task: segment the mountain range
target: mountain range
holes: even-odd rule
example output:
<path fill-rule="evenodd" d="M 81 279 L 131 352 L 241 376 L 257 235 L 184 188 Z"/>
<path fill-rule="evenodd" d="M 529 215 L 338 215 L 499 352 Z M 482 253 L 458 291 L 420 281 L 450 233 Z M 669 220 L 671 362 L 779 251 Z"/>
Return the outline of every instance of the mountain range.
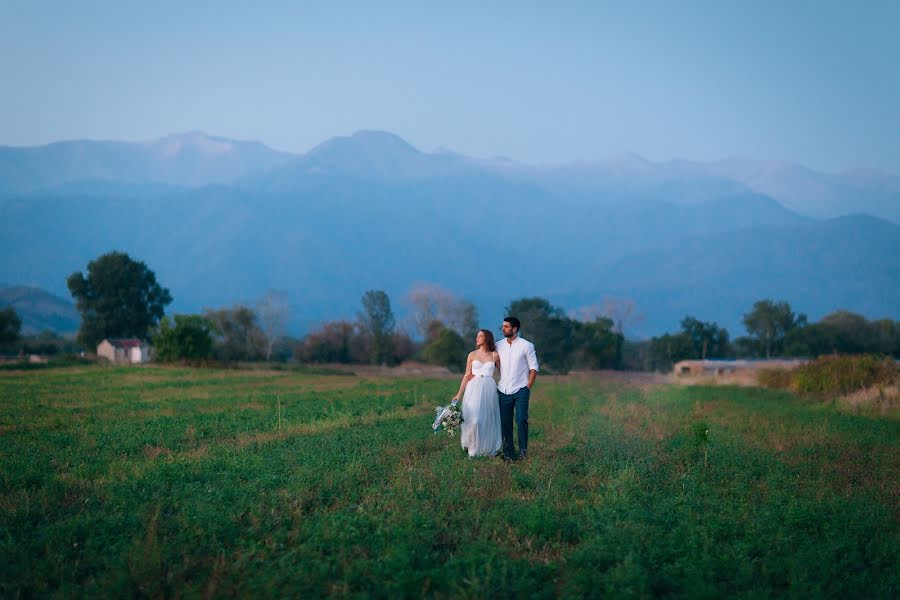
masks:
<path fill-rule="evenodd" d="M 640 337 L 674 329 L 685 314 L 720 323 L 739 335 L 741 315 L 759 298 L 784 299 L 814 319 L 841 307 L 871 316 L 900 318 L 900 177 L 870 170 L 827 175 L 792 163 L 738 159 L 701 163 L 678 160 L 658 164 L 628 153 L 606 161 L 534 166 L 500 158 L 474 158 L 443 150 L 423 152 L 391 133 L 364 131 L 334 138 L 301 155 L 278 152 L 255 142 L 240 142 L 193 133 L 145 143 L 107 142 L 63 142 L 35 148 L 0 147 L 0 279 L 35 286 L 66 297 L 65 278 L 101 253 L 117 248 L 147 263 L 176 298 L 172 310 L 185 312 L 256 299 L 272 288 L 286 291 L 291 299 L 295 334 L 329 318 L 353 318 L 365 289 L 386 289 L 402 314 L 404 294 L 417 282 L 435 282 L 476 302 L 487 325 L 496 324 L 510 299 L 539 294 L 568 309 L 603 303 L 604 298 L 631 298 L 645 318 L 627 333 Z"/>
<path fill-rule="evenodd" d="M 65 335 L 72 335 L 77 331 L 81 317 L 72 302 L 49 293 L 39 288 L 22 286 L 10 286 L 0 282 L 0 307 L 12 306 L 15 310 L 22 323 L 21 330 L 24 335 L 34 335 L 46 331 L 51 331 Z"/>

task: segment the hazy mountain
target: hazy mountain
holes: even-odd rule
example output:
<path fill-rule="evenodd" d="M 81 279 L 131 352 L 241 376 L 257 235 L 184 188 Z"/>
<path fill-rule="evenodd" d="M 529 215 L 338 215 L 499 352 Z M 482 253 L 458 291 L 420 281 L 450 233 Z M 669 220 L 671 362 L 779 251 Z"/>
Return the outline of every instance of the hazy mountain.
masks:
<path fill-rule="evenodd" d="M 858 217 L 824 221 L 803 216 L 738 180 L 684 161 L 658 164 L 629 154 L 604 162 L 534 168 L 504 159 L 476 159 L 447 152 L 423 153 L 396 136 L 375 131 L 332 140 L 266 171 L 250 172 L 233 184 L 192 188 L 156 184 L 78 183 L 21 194 L 0 194 L 0 279 L 39 286 L 65 296 L 65 278 L 101 253 L 118 248 L 148 263 L 175 298 L 174 311 L 186 311 L 256 299 L 270 289 L 287 290 L 293 304 L 295 332 L 328 318 L 354 317 L 365 289 L 386 289 L 402 314 L 402 297 L 416 281 L 437 282 L 477 302 L 486 324 L 497 322 L 507 301 L 525 295 L 544 295 L 568 308 L 600 303 L 604 296 L 633 297 L 647 318 L 636 334 L 653 334 L 675 327 L 685 313 L 716 320 L 737 332 L 740 316 L 759 297 L 785 299 L 812 316 L 841 307 L 878 317 L 900 317 L 900 230 L 889 222 Z"/>
<path fill-rule="evenodd" d="M 231 182 L 249 174 L 264 172 L 287 162 L 293 155 L 275 151 L 257 142 L 244 142 L 209 136 L 198 131 L 141 143 L 106 141 L 65 141 L 38 147 L 0 147 L 0 191 L 24 192 L 83 182 L 107 182 L 137 184 L 155 183 L 194 187 L 210 184 Z"/>
<path fill-rule="evenodd" d="M 22 321 L 22 334 L 27 335 L 36 334 L 48 330 L 63 334 L 71 334 L 77 331 L 80 321 L 80 316 L 75 307 L 71 302 L 39 288 L 23 286 L 7 286 L 0 283 L 0 307 L 12 306 Z"/>
<path fill-rule="evenodd" d="M 0 192 L 17 193 L 61 187 L 81 189 L 99 184 L 163 184 L 190 187 L 248 181 L 258 188 L 266 183 L 272 190 L 302 174 L 339 174 L 393 181 L 408 181 L 488 173 L 513 181 L 535 185 L 559 193 L 623 193 L 656 192 L 661 186 L 682 192 L 682 196 L 669 196 L 670 201 L 696 202 L 710 200 L 726 194 L 753 192 L 771 197 L 799 214 L 821 218 L 863 213 L 900 223 L 900 176 L 873 170 L 856 170 L 828 175 L 790 162 L 734 158 L 706 163 L 678 160 L 656 163 L 629 152 L 607 160 L 535 167 L 503 158 L 482 159 L 467 157 L 444 149 L 431 153 L 422 152 L 394 134 L 376 131 L 361 131 L 349 136 L 331 138 L 303 155 L 275 151 L 257 142 L 236 141 L 194 132 L 138 143 L 107 141 L 65 141 L 38 147 L 0 147 Z"/>
<path fill-rule="evenodd" d="M 744 159 L 730 159 L 712 163 L 691 163 L 681 160 L 679 167 L 682 172 L 693 175 L 706 174 L 743 184 L 756 192 L 770 196 L 792 210 L 805 215 L 822 218 L 864 213 L 900 223 L 900 177 L 874 170 L 858 170 L 832 174 L 825 174 L 790 162 Z"/>
<path fill-rule="evenodd" d="M 674 327 L 669 315 L 693 315 L 726 325 L 732 333 L 742 332 L 740 317 L 757 300 L 763 298 L 788 299 L 795 309 L 806 313 L 815 320 L 841 307 L 875 317 L 900 317 L 900 226 L 873 217 L 856 215 L 826 220 L 808 220 L 791 226 L 759 229 L 753 228 L 695 236 L 651 247 L 598 269 L 594 277 L 586 280 L 602 281 L 612 293 L 632 297 L 647 316 L 643 327 L 651 332 Z M 566 296 L 570 303 L 578 304 L 597 293 L 589 282 L 582 292 Z"/>

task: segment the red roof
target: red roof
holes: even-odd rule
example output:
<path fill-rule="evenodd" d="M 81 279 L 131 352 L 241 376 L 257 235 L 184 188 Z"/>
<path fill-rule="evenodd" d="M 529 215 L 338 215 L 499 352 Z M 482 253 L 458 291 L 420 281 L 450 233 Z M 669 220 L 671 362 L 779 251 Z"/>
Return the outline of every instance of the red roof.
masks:
<path fill-rule="evenodd" d="M 135 338 L 118 338 L 114 339 L 107 339 L 114 347 L 131 348 L 140 347 L 144 345 L 144 343 L 142 340 Z"/>

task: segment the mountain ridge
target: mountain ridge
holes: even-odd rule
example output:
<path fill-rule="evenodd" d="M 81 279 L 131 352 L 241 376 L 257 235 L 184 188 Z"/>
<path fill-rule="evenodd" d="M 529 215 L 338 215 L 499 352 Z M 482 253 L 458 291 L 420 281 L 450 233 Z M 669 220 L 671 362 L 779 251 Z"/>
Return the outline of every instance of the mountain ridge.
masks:
<path fill-rule="evenodd" d="M 295 304 L 292 331 L 303 332 L 325 320 L 355 315 L 362 292 L 375 288 L 388 290 L 402 315 L 404 295 L 416 280 L 437 283 L 475 301 L 488 324 L 502 317 L 502 307 L 514 297 L 543 295 L 569 309 L 601 303 L 604 296 L 633 297 L 648 318 L 633 334 L 647 337 L 675 327 L 686 311 L 704 320 L 714 317 L 734 331 L 750 297 L 785 299 L 812 317 L 839 307 L 897 318 L 900 305 L 900 227 L 881 217 L 847 217 L 836 221 L 808 216 L 705 165 L 657 164 L 629 154 L 607 167 L 581 163 L 545 168 L 439 152 L 423 152 L 390 133 L 369 131 L 332 140 L 319 149 L 261 170 L 248 169 L 239 179 L 196 186 L 115 180 L 63 183 L 26 192 L 0 192 L 0 279 L 36 285 L 64 296 L 66 277 L 102 253 L 119 249 L 148 264 L 175 297 L 172 312 L 197 312 L 204 307 L 254 301 L 272 288 L 287 291 Z M 193 143 L 210 137 L 200 133 L 179 136 L 178 143 Z M 686 263 L 696 274 L 682 277 Z M 842 294 L 843 281 L 854 296 Z"/>
<path fill-rule="evenodd" d="M 604 160 L 586 160 L 546 165 L 533 165 L 508 159 L 470 157 L 444 148 L 426 153 L 390 131 L 361 130 L 349 135 L 331 137 L 302 154 L 275 150 L 258 141 L 236 140 L 195 130 L 138 143 L 108 140 L 67 140 L 39 146 L 0 146 L 0 193 L 23 193 L 89 181 L 137 184 L 166 184 L 190 187 L 239 183 L 243 180 L 256 181 L 274 170 L 296 173 L 338 172 L 367 177 L 409 180 L 490 172 L 504 177 L 558 187 L 561 181 L 584 190 L 630 190 L 654 184 L 693 181 L 745 189 L 772 197 L 789 208 L 807 216 L 826 218 L 862 211 L 900 224 L 900 175 L 874 169 L 856 168 L 834 173 L 821 172 L 791 161 L 758 159 L 734 156 L 708 162 L 678 158 L 656 162 L 632 152 L 624 152 Z"/>
<path fill-rule="evenodd" d="M 12 285 L 0 283 L 0 307 L 12 306 L 22 322 L 22 334 L 27 335 L 32 335 L 47 331 L 51 331 L 65 335 L 72 335 L 77 331 L 80 321 L 80 316 L 75 307 L 71 302 L 36 286 Z"/>

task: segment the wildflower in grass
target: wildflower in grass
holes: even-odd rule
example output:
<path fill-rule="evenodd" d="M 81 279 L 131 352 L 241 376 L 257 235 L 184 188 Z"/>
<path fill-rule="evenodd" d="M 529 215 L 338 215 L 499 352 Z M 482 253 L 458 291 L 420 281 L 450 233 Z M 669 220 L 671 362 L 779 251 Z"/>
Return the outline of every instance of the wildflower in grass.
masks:
<path fill-rule="evenodd" d="M 709 430 L 708 425 L 704 422 L 698 422 L 693 425 L 694 443 L 698 446 L 702 446 L 704 453 L 704 467 L 708 466 L 708 450 L 707 446 L 709 439 Z"/>

